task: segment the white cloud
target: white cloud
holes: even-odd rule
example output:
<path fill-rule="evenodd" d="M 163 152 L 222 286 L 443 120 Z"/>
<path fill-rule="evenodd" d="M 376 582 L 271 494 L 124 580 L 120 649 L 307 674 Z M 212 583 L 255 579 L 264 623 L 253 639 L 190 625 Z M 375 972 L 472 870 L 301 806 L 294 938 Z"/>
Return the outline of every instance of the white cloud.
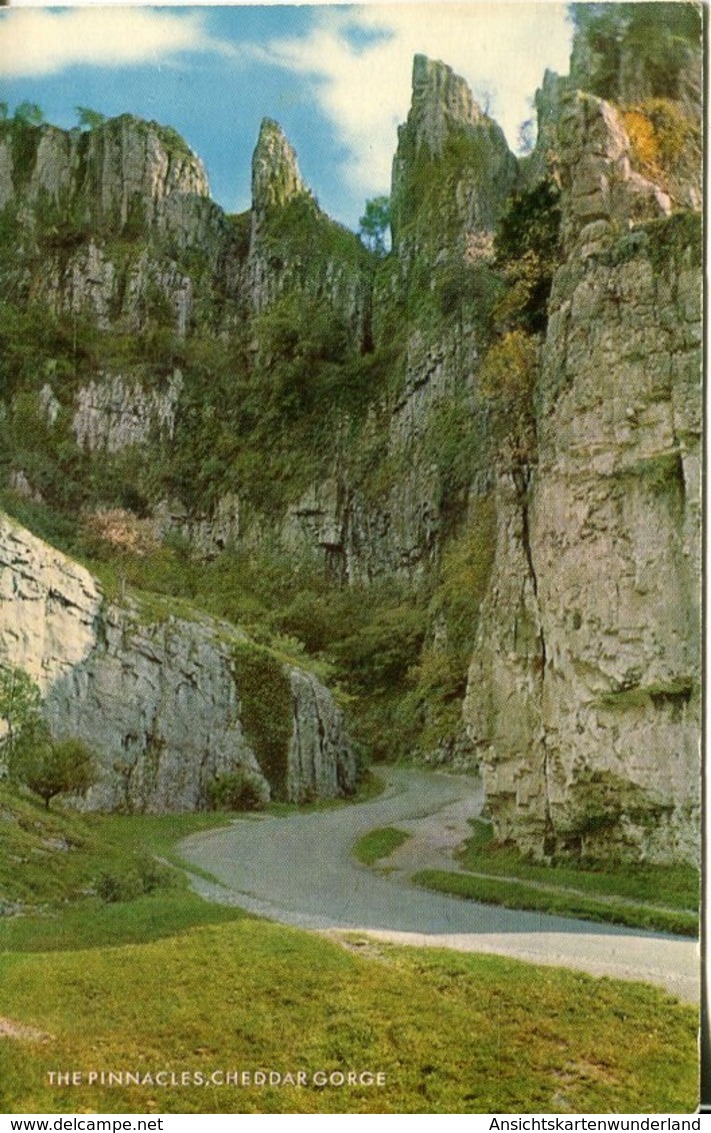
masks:
<path fill-rule="evenodd" d="M 138 63 L 162 63 L 177 53 L 198 50 L 229 52 L 230 48 L 212 39 L 205 31 L 203 14 L 195 11 L 178 14 L 155 9 L 81 8 L 56 10 L 26 8 L 7 9 L 0 17 L 0 74 L 9 77 L 55 74 L 72 65 L 122 66 Z"/>
<path fill-rule="evenodd" d="M 272 41 L 266 49 L 271 59 L 292 71 L 313 76 L 315 97 L 334 127 L 338 139 L 348 153 L 343 172 L 365 196 L 389 190 L 390 167 L 396 141 L 395 126 L 406 118 L 410 97 L 410 80 L 413 56 L 418 53 L 446 62 L 469 82 L 476 98 L 489 100 L 489 111 L 502 127 L 512 148 L 516 143 L 520 124 L 531 115 L 531 100 L 547 68 L 567 72 L 571 31 L 567 22 L 565 5 L 556 3 L 491 3 L 375 4 L 356 9 L 324 8 L 308 37 Z"/>

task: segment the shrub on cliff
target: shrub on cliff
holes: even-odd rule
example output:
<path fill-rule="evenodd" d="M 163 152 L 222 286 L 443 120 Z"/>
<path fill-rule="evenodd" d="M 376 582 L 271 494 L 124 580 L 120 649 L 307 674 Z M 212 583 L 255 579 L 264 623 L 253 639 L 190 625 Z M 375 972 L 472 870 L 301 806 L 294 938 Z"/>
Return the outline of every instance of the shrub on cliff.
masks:
<path fill-rule="evenodd" d="M 11 778 L 21 783 L 42 798 L 47 809 L 53 798 L 61 794 L 84 795 L 95 780 L 94 760 L 92 754 L 82 741 L 72 738 L 61 741 L 53 741 L 46 725 L 43 721 L 35 720 L 23 727 L 21 734 L 14 742 L 8 763 L 8 770 Z"/>
<path fill-rule="evenodd" d="M 560 258 L 560 221 L 559 190 L 550 180 L 543 180 L 532 189 L 512 194 L 497 227 L 494 244 L 496 263 L 508 288 L 494 311 L 494 317 L 501 330 L 518 327 L 533 333 L 544 331 L 547 321 L 547 306 L 553 275 Z"/>
<path fill-rule="evenodd" d="M 536 337 L 520 329 L 507 332 L 489 351 L 484 360 L 480 374 L 480 392 L 491 405 L 493 434 L 499 443 L 501 451 L 505 451 L 513 465 L 530 463 L 535 451 L 535 426 L 533 410 L 533 392 L 538 366 L 539 342 Z"/>
<path fill-rule="evenodd" d="M 239 768 L 235 771 L 217 776 L 208 786 L 207 799 L 209 809 L 214 810 L 239 811 L 250 811 L 262 809 L 269 802 L 269 794 L 263 779 L 248 768 Z"/>
<path fill-rule="evenodd" d="M 277 797 L 285 795 L 288 769 L 288 760 L 293 718 L 291 683 L 288 672 L 276 656 L 267 649 L 256 647 L 250 643 L 238 643 L 232 649 L 232 669 L 240 704 L 240 718 L 246 738 L 257 758 L 261 770 Z"/>
<path fill-rule="evenodd" d="M 17 667 L 3 666 L 0 670 L 0 718 L 5 721 L 7 731 L 2 743 L 9 758 L 24 730 L 32 725 L 36 720 L 40 704 L 40 691 L 37 685 L 25 671 Z"/>

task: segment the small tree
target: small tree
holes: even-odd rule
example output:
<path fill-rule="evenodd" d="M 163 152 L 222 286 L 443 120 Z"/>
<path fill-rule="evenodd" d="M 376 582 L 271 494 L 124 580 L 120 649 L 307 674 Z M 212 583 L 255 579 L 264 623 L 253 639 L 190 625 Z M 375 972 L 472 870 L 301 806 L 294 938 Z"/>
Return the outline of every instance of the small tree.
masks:
<path fill-rule="evenodd" d="M 94 129 L 102 125 L 106 120 L 106 116 L 100 112 L 84 106 L 76 106 L 75 109 L 78 117 L 79 125 L 84 128 Z"/>
<path fill-rule="evenodd" d="M 25 671 L 17 667 L 3 666 L 0 670 L 0 718 L 4 720 L 7 726 L 7 734 L 4 740 L 4 745 L 11 754 L 14 745 L 24 729 L 36 721 L 41 699 L 39 687 Z"/>
<path fill-rule="evenodd" d="M 380 196 L 367 201 L 365 212 L 359 222 L 360 226 L 359 233 L 363 243 L 378 256 L 384 256 L 389 249 L 389 232 L 391 216 L 390 211 L 390 199 L 386 196 Z"/>
<path fill-rule="evenodd" d="M 43 799 L 47 808 L 54 797 L 60 794 L 84 795 L 95 780 L 93 756 L 84 743 L 77 739 L 53 742 L 47 725 L 42 721 L 37 720 L 24 728 L 12 751 L 9 767 L 11 777 L 22 783 Z"/>
<path fill-rule="evenodd" d="M 27 101 L 23 101 L 15 109 L 13 117 L 15 121 L 20 122 L 26 125 L 32 125 L 36 126 L 40 125 L 44 122 L 45 118 L 43 110 L 38 104 Z"/>

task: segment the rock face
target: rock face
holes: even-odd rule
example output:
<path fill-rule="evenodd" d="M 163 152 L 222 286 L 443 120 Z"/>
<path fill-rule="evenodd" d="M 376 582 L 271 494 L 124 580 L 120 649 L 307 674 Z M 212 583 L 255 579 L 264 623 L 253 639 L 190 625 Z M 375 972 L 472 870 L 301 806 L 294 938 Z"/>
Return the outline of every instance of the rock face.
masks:
<path fill-rule="evenodd" d="M 289 546 L 321 547 L 329 567 L 349 583 L 396 576 L 412 581 L 421 580 L 439 559 L 444 533 L 454 514 L 466 512 L 466 494 L 486 490 L 490 477 L 490 443 L 477 390 L 476 374 L 484 344 L 478 311 L 466 294 L 492 262 L 494 227 L 517 177 L 517 161 L 508 149 L 502 130 L 477 106 L 466 83 L 445 64 L 416 55 L 413 67 L 411 109 L 406 123 L 399 128 L 391 195 L 393 254 L 376 277 L 373 295 L 373 339 L 376 347 L 388 342 L 396 317 L 407 324 L 402 350 L 393 363 L 393 392 L 385 405 L 375 407 L 362 439 L 362 449 L 373 443 L 373 460 L 365 475 L 348 452 L 340 452 L 328 478 L 314 486 L 289 509 L 283 536 Z M 469 482 L 451 484 L 441 453 L 463 421 L 472 458 Z M 374 492 L 367 473 L 378 468 L 378 487 Z"/>
<path fill-rule="evenodd" d="M 0 521 L 0 612 L 2 663 L 24 669 L 45 693 L 60 679 L 89 655 L 95 644 L 97 622 L 102 600 L 100 587 L 88 571 L 32 535 L 2 514 Z"/>
<path fill-rule="evenodd" d="M 103 450 L 109 453 L 115 453 L 133 445 L 144 445 L 153 439 L 159 442 L 173 440 L 176 408 L 182 385 L 182 375 L 176 370 L 163 391 L 147 390 L 136 383 L 129 383 L 119 375 L 107 378 L 103 376 L 77 392 L 72 428 L 78 445 L 90 451 Z"/>
<path fill-rule="evenodd" d="M 298 168 L 296 153 L 278 124 L 269 118 L 263 120 L 252 162 L 252 215 L 254 227 L 258 229 L 272 210 L 283 208 L 296 198 L 310 195 Z"/>
<path fill-rule="evenodd" d="M 73 354 L 40 359 L 30 381 L 23 373 L 3 406 L 19 435 L 8 476 L 27 501 L 48 500 L 46 468 L 69 467 L 81 501 L 118 508 L 117 499 L 93 498 L 101 460 L 117 482 L 134 459 L 149 487 L 125 493 L 159 537 L 178 534 L 203 559 L 251 549 L 293 571 L 294 587 L 321 567 L 332 584 L 382 583 L 425 596 L 428 622 L 404 671 L 418 683 L 413 712 L 425 719 L 436 696 L 449 732 L 430 751 L 482 769 L 497 834 L 531 854 L 694 860 L 698 842 L 700 412 L 699 51 L 684 20 L 699 20 L 693 5 L 655 5 L 580 5 L 571 77 L 546 76 L 537 100 L 539 131 L 535 153 L 519 161 L 462 80 L 443 63 L 415 57 L 411 112 L 399 131 L 392 178 L 392 253 L 379 260 L 321 211 L 278 124 L 265 119 L 254 153 L 250 213 L 228 218 L 210 200 L 202 166 L 173 132 L 126 116 L 85 133 L 0 123 L 0 202 L 19 226 L 21 248 L 2 251 L 1 278 L 18 310 L 29 300 L 76 317 Z M 57 734 L 67 722 L 107 753 L 102 800 L 137 807 L 201 805 L 209 778 L 259 761 L 232 656 L 242 637 L 214 622 L 106 604 L 91 577 L 59 557 L 52 570 L 74 581 L 37 587 L 35 565 L 12 571 L 5 592 L 17 586 L 24 628 L 8 632 L 8 655 L 41 679 Z M 334 702 L 313 677 L 294 668 L 274 702 L 292 705 L 287 744 L 261 768 L 289 798 L 350 789 L 354 766 Z M 76 326 L 83 319 L 107 332 L 107 362 L 77 371 Z M 133 332 L 147 348 L 134 366 L 120 364 Z M 454 720 L 475 635 L 461 730 Z M 528 380 L 516 387 L 513 358 L 529 358 Z M 655 22 L 661 56 L 646 50 L 648 21 Z M 257 478 L 262 465 L 277 471 L 268 485 Z M 531 221 L 515 238 L 517 209 Z M 68 660 L 54 643 L 69 633 Z M 501 420 L 509 380 L 516 392 Z M 35 451 L 45 440 L 55 464 Z"/>
<path fill-rule="evenodd" d="M 335 316 L 344 320 L 357 347 L 362 349 L 370 335 L 371 284 L 364 249 L 353 233 L 334 222 L 322 212 L 300 174 L 295 151 L 277 123 L 266 118 L 262 123 L 252 162 L 252 200 L 249 254 L 244 277 L 247 302 L 254 312 L 263 312 L 280 296 L 295 291 L 324 300 L 331 306 Z"/>
<path fill-rule="evenodd" d="M 492 587 L 484 605 L 465 709 L 471 739 L 480 753 L 489 804 L 499 835 L 536 856 L 565 853 L 598 858 L 634 856 L 656 861 L 697 860 L 699 832 L 699 648 L 701 363 L 700 226 L 692 215 L 669 216 L 670 202 L 657 187 L 630 171 L 628 140 L 614 109 L 597 99 L 575 93 L 564 101 L 558 132 L 567 258 L 555 277 L 537 395 L 538 457 L 526 480 L 503 474 L 498 489 L 498 535 Z"/>
<path fill-rule="evenodd" d="M 414 59 L 412 81 L 412 102 L 407 121 L 398 131 L 398 148 L 393 162 L 392 195 L 393 243 L 407 275 L 413 258 L 427 252 L 434 263 L 453 253 L 465 254 L 468 240 L 478 233 L 491 233 L 509 192 L 518 176 L 516 160 L 509 150 L 501 128 L 484 113 L 474 100 L 466 82 L 443 63 L 418 55 Z"/>
<path fill-rule="evenodd" d="M 6 273 L 6 292 L 47 304 L 59 312 L 92 317 L 101 328 L 123 324 L 127 330 L 141 330 L 154 305 L 161 302 L 183 334 L 196 305 L 204 296 L 196 295 L 192 277 L 197 259 L 213 274 L 228 252 L 238 260 L 234 234 L 220 209 L 211 201 L 204 167 L 174 130 L 124 114 L 87 131 L 63 131 L 48 125 L 4 123 L 0 140 L 0 207 L 16 214 L 21 238 L 20 255 Z M 28 270 L 26 258 L 42 254 L 42 271 Z"/>
<path fill-rule="evenodd" d="M 108 603 L 91 574 L 2 516 L 0 520 L 0 636 L 3 646 L 2 663 L 24 668 L 42 686 L 45 716 L 56 738 L 78 737 L 100 756 L 101 776 L 86 798 L 87 807 L 152 812 L 189 810 L 205 807 L 211 781 L 244 767 L 264 779 L 258 732 L 247 736 L 243 716 L 254 712 L 254 689 L 243 689 L 233 662 L 234 648 L 257 650 L 239 630 L 199 614 L 193 620 L 173 614 L 168 599 L 149 609 L 139 601 Z M 286 798 L 331 797 L 351 792 L 355 785 L 355 761 L 342 716 L 330 693 L 310 674 L 288 667 L 284 676 L 291 693 L 285 710 L 288 738 L 283 754 L 287 771 L 278 791 Z"/>

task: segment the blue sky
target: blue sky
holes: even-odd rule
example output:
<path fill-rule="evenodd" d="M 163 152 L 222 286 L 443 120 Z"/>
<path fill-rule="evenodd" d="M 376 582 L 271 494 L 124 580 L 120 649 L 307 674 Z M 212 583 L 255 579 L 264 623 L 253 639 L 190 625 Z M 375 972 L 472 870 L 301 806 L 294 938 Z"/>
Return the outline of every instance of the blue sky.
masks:
<path fill-rule="evenodd" d="M 515 148 L 520 123 L 532 114 L 530 102 L 546 68 L 566 72 L 572 31 L 563 5 L 548 1 L 499 3 L 367 4 L 363 6 L 320 5 L 108 6 L 39 7 L 21 2 L 0 11 L 0 98 L 13 106 L 26 99 L 40 104 L 47 120 L 67 128 L 75 124 L 77 104 L 112 116 L 127 111 L 174 126 L 206 164 L 213 197 L 229 212 L 249 207 L 250 160 L 263 116 L 278 120 L 296 149 L 302 174 L 328 213 L 355 229 L 367 198 L 389 190 L 390 167 L 397 140 L 397 125 L 405 119 L 409 105 L 412 58 L 417 51 L 446 62 L 466 78 L 480 102 L 485 102 Z"/>

